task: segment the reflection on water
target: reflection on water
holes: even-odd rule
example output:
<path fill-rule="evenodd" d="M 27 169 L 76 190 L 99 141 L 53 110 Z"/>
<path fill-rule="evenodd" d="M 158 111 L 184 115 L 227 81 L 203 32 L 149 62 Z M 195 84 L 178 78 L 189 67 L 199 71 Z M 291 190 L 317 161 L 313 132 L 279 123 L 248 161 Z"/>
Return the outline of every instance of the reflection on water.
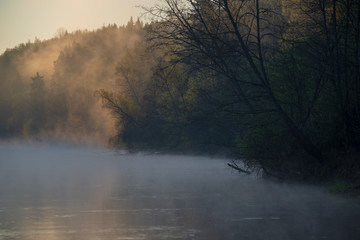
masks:
<path fill-rule="evenodd" d="M 360 234 L 360 205 L 358 199 L 347 199 L 329 195 L 322 189 L 305 186 L 282 184 L 265 181 L 254 176 L 242 176 L 230 171 L 223 160 L 194 157 L 150 155 L 133 155 L 95 149 L 60 146 L 22 145 L 3 145 L 0 149 L 0 239 L 49 240 L 71 239 L 82 240 L 189 239 L 204 239 L 208 240 L 223 239 L 357 239 Z"/>

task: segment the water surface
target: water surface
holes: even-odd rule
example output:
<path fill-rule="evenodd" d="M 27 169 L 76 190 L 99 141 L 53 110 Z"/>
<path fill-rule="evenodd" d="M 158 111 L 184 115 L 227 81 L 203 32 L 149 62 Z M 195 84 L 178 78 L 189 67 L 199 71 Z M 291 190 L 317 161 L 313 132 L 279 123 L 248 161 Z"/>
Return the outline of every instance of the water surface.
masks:
<path fill-rule="evenodd" d="M 121 240 L 201 239 L 205 240 L 246 239 L 360 239 L 360 199 L 335 196 L 318 187 L 270 182 L 254 176 L 240 175 L 227 168 L 225 160 L 197 157 L 139 154 L 123 154 L 114 151 L 59 145 L 0 145 L 0 239 L 43 240 Z"/>

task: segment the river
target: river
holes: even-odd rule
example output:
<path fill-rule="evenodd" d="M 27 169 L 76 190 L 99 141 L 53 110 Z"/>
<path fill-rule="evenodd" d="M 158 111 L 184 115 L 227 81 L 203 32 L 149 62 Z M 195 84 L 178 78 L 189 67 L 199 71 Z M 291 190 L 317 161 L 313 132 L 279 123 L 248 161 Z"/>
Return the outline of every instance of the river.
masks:
<path fill-rule="evenodd" d="M 213 158 L 148 154 L 127 154 L 119 152 L 94 148 L 57 144 L 53 145 L 45 144 L 1 144 L 0 149 L 0 240 L 20 239 L 25 240 L 134 240 L 191 239 L 212 240 L 243 239 L 302 239 L 360 239 L 360 198 L 348 198 L 329 194 L 325 188 L 269 181 L 254 175 L 240 175 L 226 166 L 226 160 Z"/>

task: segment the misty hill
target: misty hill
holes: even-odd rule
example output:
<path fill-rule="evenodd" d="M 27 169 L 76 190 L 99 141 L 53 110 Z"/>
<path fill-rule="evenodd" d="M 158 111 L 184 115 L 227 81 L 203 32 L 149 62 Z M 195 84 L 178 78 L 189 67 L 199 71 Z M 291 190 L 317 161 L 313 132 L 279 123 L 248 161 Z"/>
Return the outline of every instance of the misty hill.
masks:
<path fill-rule="evenodd" d="M 9 49 L 0 56 L 0 138 L 52 138 L 106 143 L 109 138 L 115 134 L 114 122 L 110 115 L 102 109 L 100 100 L 95 91 L 101 89 L 121 89 L 117 80 L 116 66 L 137 46 L 142 45 L 143 31 L 143 26 L 138 20 L 135 24 L 131 20 L 127 26 L 110 25 L 94 31 L 78 31 L 71 33 L 61 30 L 53 39 L 42 41 L 37 39 L 33 42 L 21 44 L 13 49 Z"/>
<path fill-rule="evenodd" d="M 244 160 L 246 167 L 261 170 L 278 177 L 313 178 L 343 177 L 360 180 L 360 110 L 359 5 L 349 1 L 339 2 L 339 6 L 328 4 L 322 8 L 316 3 L 310 4 L 299 1 L 249 1 L 225 1 L 184 1 L 168 1 L 147 11 L 155 21 L 145 26 L 130 20 L 126 27 L 108 26 L 93 32 L 79 31 L 71 34 L 61 31 L 51 40 L 23 44 L 4 53 L 0 58 L 0 134 L 2 138 L 59 139 L 111 143 L 134 151 L 143 150 L 207 153 L 218 153 Z M 239 168 L 234 161 L 234 168 Z"/>

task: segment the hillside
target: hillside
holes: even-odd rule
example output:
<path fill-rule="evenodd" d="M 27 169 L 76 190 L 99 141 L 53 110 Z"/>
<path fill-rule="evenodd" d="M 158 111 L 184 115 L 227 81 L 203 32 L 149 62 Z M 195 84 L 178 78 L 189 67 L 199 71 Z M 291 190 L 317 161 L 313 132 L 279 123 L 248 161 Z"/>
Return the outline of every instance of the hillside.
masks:
<path fill-rule="evenodd" d="M 141 42 L 143 28 L 140 22 L 135 23 L 129 22 L 128 26 L 122 26 L 110 25 L 94 31 L 77 31 L 73 33 L 61 32 L 55 37 L 49 40 L 29 42 L 8 50 L 0 56 L 0 138 L 48 138 L 102 143 L 106 143 L 109 138 L 115 134 L 114 121 L 108 112 L 102 109 L 101 101 L 95 92 L 101 89 L 113 89 L 119 85 L 117 81 L 116 67 L 126 56 L 136 46 Z"/>

